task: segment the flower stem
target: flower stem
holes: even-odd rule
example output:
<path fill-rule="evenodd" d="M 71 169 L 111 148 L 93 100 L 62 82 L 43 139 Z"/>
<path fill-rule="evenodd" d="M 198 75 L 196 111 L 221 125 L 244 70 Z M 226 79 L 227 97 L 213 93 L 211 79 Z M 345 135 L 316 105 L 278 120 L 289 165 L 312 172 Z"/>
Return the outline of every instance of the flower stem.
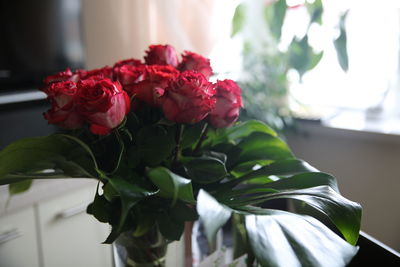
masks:
<path fill-rule="evenodd" d="M 198 142 L 197 142 L 196 146 L 194 150 L 194 153 L 198 153 L 202 144 L 206 138 L 209 128 L 209 124 L 207 123 L 206 123 L 203 128 L 201 134 L 201 135 Z"/>
<path fill-rule="evenodd" d="M 180 158 L 181 154 L 180 148 L 180 144 L 184 128 L 184 125 L 181 124 L 177 124 L 177 129 L 175 135 L 175 140 L 176 144 L 174 156 L 173 162 L 173 166 L 176 166 Z"/>

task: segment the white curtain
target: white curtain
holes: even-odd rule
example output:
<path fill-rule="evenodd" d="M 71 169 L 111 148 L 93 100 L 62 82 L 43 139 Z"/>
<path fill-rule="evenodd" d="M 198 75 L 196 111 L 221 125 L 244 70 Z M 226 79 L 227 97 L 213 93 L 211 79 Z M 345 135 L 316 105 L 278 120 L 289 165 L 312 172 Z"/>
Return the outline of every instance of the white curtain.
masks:
<path fill-rule="evenodd" d="M 83 23 L 86 43 L 87 67 L 92 68 L 109 65 L 118 60 L 131 57 L 142 58 L 145 50 L 150 44 L 172 44 L 180 53 L 184 50 L 189 50 L 208 56 L 218 40 L 230 32 L 225 28 L 229 26 L 231 17 L 226 15 L 225 9 L 229 7 L 233 12 L 234 1 L 220 0 L 92 0 L 83 0 Z"/>

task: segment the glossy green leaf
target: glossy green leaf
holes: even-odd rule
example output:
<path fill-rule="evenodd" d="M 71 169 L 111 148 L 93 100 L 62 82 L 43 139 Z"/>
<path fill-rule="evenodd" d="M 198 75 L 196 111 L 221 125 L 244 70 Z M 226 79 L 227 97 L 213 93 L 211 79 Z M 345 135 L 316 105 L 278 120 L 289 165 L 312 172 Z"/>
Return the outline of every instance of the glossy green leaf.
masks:
<path fill-rule="evenodd" d="M 172 199 L 173 204 L 177 199 L 191 203 L 195 202 L 191 180 L 187 179 L 176 174 L 172 172 L 168 169 L 164 167 L 156 167 L 158 168 L 148 169 L 147 175 L 150 179 L 160 190 L 158 194 L 159 196 Z"/>
<path fill-rule="evenodd" d="M 75 162 L 74 159 L 67 158 L 71 151 L 78 149 L 77 144 L 60 135 L 52 135 L 47 137 L 38 137 L 21 139 L 9 145 L 0 152 L 0 184 L 7 184 L 29 179 L 63 178 L 70 177 L 93 177 L 90 173 L 80 166 L 79 162 Z M 59 171 L 51 173 L 42 171 L 50 169 L 58 169 Z M 83 151 L 81 153 L 86 154 Z"/>
<path fill-rule="evenodd" d="M 96 194 L 96 195 L 93 202 L 87 207 L 87 212 L 88 214 L 92 214 L 98 221 L 105 223 L 109 222 L 110 210 L 111 212 L 112 206 L 111 208 L 111 203 L 107 201 L 105 197 L 98 194 Z"/>
<path fill-rule="evenodd" d="M 182 202 L 178 201 L 171 209 L 170 212 L 172 217 L 176 218 L 178 220 L 183 222 L 188 221 L 194 221 L 198 219 L 198 214 L 195 208 L 196 207 L 192 205 L 188 205 Z"/>
<path fill-rule="evenodd" d="M 178 220 L 166 212 L 162 211 L 157 214 L 157 221 L 159 229 L 162 235 L 166 238 L 170 240 L 174 240 L 178 241 L 181 237 L 184 229 L 184 222 Z"/>
<path fill-rule="evenodd" d="M 260 121 L 254 120 L 247 120 L 249 121 L 239 123 L 236 125 L 226 129 L 221 129 L 216 135 L 211 137 L 209 141 L 214 145 L 218 144 L 223 142 L 228 143 L 231 141 L 236 141 L 253 133 L 258 132 L 268 134 L 272 136 L 277 136 L 277 133 L 264 123 Z"/>
<path fill-rule="evenodd" d="M 190 178 L 197 183 L 203 184 L 212 183 L 222 179 L 227 176 L 227 171 L 224 162 L 218 158 L 203 156 L 205 157 L 195 158 L 185 164 L 185 168 Z"/>
<path fill-rule="evenodd" d="M 348 70 L 348 64 L 347 41 L 347 35 L 345 26 L 345 22 L 347 15 L 347 11 L 345 14 L 341 16 L 340 21 L 340 27 L 339 25 L 340 32 L 339 36 L 335 41 L 334 39 L 334 44 L 336 51 L 337 57 L 340 65 L 343 70 L 346 71 Z"/>
<path fill-rule="evenodd" d="M 337 182 L 335 178 L 329 174 L 324 173 L 320 172 L 308 172 L 306 173 L 298 174 L 293 176 L 269 183 L 268 186 L 270 188 L 282 190 L 293 189 L 302 189 L 319 186 L 324 185 L 328 186 L 337 192 L 339 192 Z"/>
<path fill-rule="evenodd" d="M 235 12 L 232 21 L 232 28 L 231 37 L 235 36 L 238 32 L 240 32 L 243 27 L 245 19 L 246 8 L 245 8 L 244 4 L 240 4 L 236 7 Z"/>
<path fill-rule="evenodd" d="M 212 249 L 215 248 L 216 235 L 219 229 L 227 222 L 231 215 L 231 210 L 225 206 L 221 204 L 205 191 L 200 189 L 197 199 L 197 210 L 199 214 L 201 221 L 203 222 L 207 239 L 208 239 L 209 245 Z"/>
<path fill-rule="evenodd" d="M 246 228 L 249 236 L 249 240 L 258 261 L 263 266 L 346 266 L 358 251 L 358 247 L 353 247 L 317 220 L 308 216 L 303 216 L 281 211 L 265 210 L 265 216 L 260 216 L 250 215 L 246 216 Z"/>
<path fill-rule="evenodd" d="M 125 221 L 130 210 L 136 203 L 145 198 L 154 195 L 159 191 L 151 191 L 138 187 L 138 186 L 118 177 L 113 177 L 108 180 L 109 182 L 119 194 L 120 196 L 122 206 L 121 215 L 118 227 L 116 231 L 119 233 L 122 229 L 124 225 Z"/>
<path fill-rule="evenodd" d="M 230 181 L 221 184 L 217 190 L 222 191 L 230 190 L 240 183 L 253 179 L 264 178 L 266 183 L 273 181 L 267 177 L 273 175 L 278 176 L 282 176 L 293 175 L 308 172 L 316 172 L 317 170 L 313 167 L 307 163 L 301 160 L 295 159 L 286 159 L 288 160 L 277 161 L 273 163 L 248 173 L 240 177 Z"/>
<path fill-rule="evenodd" d="M 280 138 L 269 135 L 264 133 L 256 132 L 243 139 L 238 145 L 241 150 L 238 161 L 241 163 L 246 161 L 263 160 L 281 160 L 290 158 L 294 157 L 291 151 L 285 142 L 283 142 Z"/>
<path fill-rule="evenodd" d="M 182 136 L 180 144 L 181 149 L 183 149 L 193 147 L 197 144 L 201 135 L 202 131 L 205 125 L 201 123 L 197 123 L 193 125 L 185 125 Z"/>
<path fill-rule="evenodd" d="M 255 194 L 251 196 L 239 196 L 236 198 L 232 198 L 227 202 L 224 203 L 231 207 L 241 207 L 266 202 L 270 200 L 281 199 L 281 198 L 290 199 L 301 201 L 307 205 L 317 210 L 331 221 L 343 235 L 348 242 L 352 244 L 356 244 L 360 230 L 361 216 L 361 206 L 357 203 L 351 201 L 345 198 L 328 186 L 317 186 L 317 187 L 295 190 L 286 190 L 276 193 L 267 193 Z"/>
<path fill-rule="evenodd" d="M 161 126 L 149 126 L 141 129 L 137 135 L 137 142 L 138 150 L 140 154 L 143 161 L 150 166 L 154 166 L 158 164 L 170 156 L 175 147 L 175 141 L 173 137 Z"/>
<path fill-rule="evenodd" d="M 17 194 L 22 193 L 28 190 L 32 184 L 32 180 L 25 180 L 11 184 L 9 184 L 9 191 L 10 195 L 14 195 Z"/>

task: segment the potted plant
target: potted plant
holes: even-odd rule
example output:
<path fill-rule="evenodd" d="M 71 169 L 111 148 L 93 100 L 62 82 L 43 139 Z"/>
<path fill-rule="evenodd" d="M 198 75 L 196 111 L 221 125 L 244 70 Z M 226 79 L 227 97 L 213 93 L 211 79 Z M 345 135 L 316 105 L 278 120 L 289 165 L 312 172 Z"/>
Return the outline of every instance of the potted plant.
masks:
<path fill-rule="evenodd" d="M 356 244 L 360 228 L 361 206 L 340 195 L 335 178 L 331 175 L 320 172 L 295 156 L 274 131 L 262 122 L 252 120 L 240 123 L 236 122 L 242 105 L 241 90 L 233 80 L 208 81 L 212 74 L 209 60 L 193 52 L 185 52 L 179 60 L 173 47 L 168 45 L 150 46 L 143 61 L 134 59 L 119 61 L 114 66 L 93 70 L 67 70 L 46 78 L 41 90 L 47 94 L 52 107 L 43 115 L 49 122 L 64 128 L 62 132 L 48 136 L 20 139 L 0 151 L 0 184 L 8 184 L 11 194 L 29 189 L 32 179 L 48 179 L 85 177 L 98 180 L 98 184 L 93 202 L 87 207 L 87 212 L 103 223 L 111 224 L 112 230 L 104 243 L 114 243 L 126 250 L 126 266 L 163 266 L 166 247 L 170 241 L 180 240 L 186 222 L 202 220 L 211 250 L 215 245 L 215 237 L 218 230 L 233 216 L 240 246 L 236 251 L 237 255 L 247 254 L 248 267 L 257 264 L 264 266 L 345 266 L 357 252 Z M 277 199 L 289 199 L 297 203 L 295 212 L 264 208 L 260 205 Z"/>

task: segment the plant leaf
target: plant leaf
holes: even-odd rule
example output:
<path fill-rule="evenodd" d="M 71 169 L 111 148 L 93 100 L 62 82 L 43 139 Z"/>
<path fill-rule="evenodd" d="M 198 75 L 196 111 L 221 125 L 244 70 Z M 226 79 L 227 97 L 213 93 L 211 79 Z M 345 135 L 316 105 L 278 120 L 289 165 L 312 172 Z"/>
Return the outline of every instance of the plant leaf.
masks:
<path fill-rule="evenodd" d="M 199 192 L 197 199 L 197 210 L 199 214 L 200 218 L 204 225 L 206 236 L 209 243 L 210 248 L 214 249 L 215 245 L 216 235 L 219 229 L 227 222 L 231 215 L 231 210 L 227 207 L 221 204 L 205 191 L 201 189 Z"/>
<path fill-rule="evenodd" d="M 340 32 L 339 36 L 335 41 L 334 39 L 334 44 L 338 60 L 341 67 L 344 71 L 348 71 L 348 63 L 347 42 L 347 35 L 345 25 L 345 21 L 348 13 L 346 12 L 345 14 L 341 16 L 340 20 L 340 24 L 339 26 Z"/>
<path fill-rule="evenodd" d="M 285 198 L 301 201 L 312 208 L 318 211 L 332 222 L 343 235 L 346 240 L 351 244 L 356 244 L 359 235 L 361 219 L 361 206 L 357 203 L 351 201 L 345 198 L 328 186 L 318 186 L 310 188 L 295 190 L 287 190 L 276 193 L 262 193 L 257 195 L 247 196 L 239 196 L 236 198 L 232 198 L 228 201 L 223 203 L 229 206 L 244 207 L 242 206 L 266 202 L 270 200 Z"/>
<path fill-rule="evenodd" d="M 158 195 L 162 197 L 171 198 L 174 204 L 177 199 L 191 203 L 195 203 L 195 198 L 194 200 L 192 185 L 191 180 L 187 179 L 176 174 L 172 172 L 168 169 L 164 167 L 159 167 L 148 170 L 147 174 L 150 179 L 160 190 Z"/>
<path fill-rule="evenodd" d="M 347 243 L 317 220 L 308 216 L 303 216 L 281 211 L 267 210 L 265 212 L 266 216 L 260 216 L 250 215 L 246 216 L 246 228 L 249 236 L 249 240 L 258 262 L 263 266 L 345 266 L 354 257 L 359 248 L 354 247 Z"/>
<path fill-rule="evenodd" d="M 26 191 L 29 189 L 32 183 L 32 180 L 25 180 L 11 184 L 9 184 L 9 191 L 10 195 L 13 195 L 25 192 Z"/>
<path fill-rule="evenodd" d="M 53 135 L 45 137 L 37 137 L 21 139 L 9 145 L 0 152 L 0 185 L 30 179 L 78 177 L 84 177 L 93 178 L 90 171 L 86 171 L 83 167 L 79 165 L 79 162 L 75 162 L 75 158 L 68 158 L 70 152 L 80 148 L 74 143 L 60 135 Z M 50 169 L 57 169 L 62 170 L 51 174 L 41 171 Z M 88 167 L 87 162 L 83 166 Z"/>
<path fill-rule="evenodd" d="M 128 214 L 130 210 L 136 203 L 144 198 L 151 196 L 157 193 L 159 191 L 151 191 L 141 188 L 134 184 L 132 184 L 125 180 L 117 177 L 113 177 L 108 179 L 109 182 L 119 194 L 120 196 L 122 207 L 121 214 L 118 227 L 117 226 L 116 232 L 119 234 L 123 227 Z"/>
<path fill-rule="evenodd" d="M 240 4 L 236 7 L 232 21 L 232 28 L 231 37 L 234 37 L 243 27 L 245 19 L 245 12 L 246 10 L 244 4 Z"/>
<path fill-rule="evenodd" d="M 142 160 L 147 164 L 151 166 L 155 166 L 171 155 L 172 152 L 175 147 L 175 141 L 173 137 L 164 129 L 160 126 L 149 126 L 141 129 L 137 135 L 138 149 L 140 153 Z"/>
<path fill-rule="evenodd" d="M 227 171 L 224 162 L 218 158 L 205 156 L 199 158 L 195 158 L 188 162 L 184 165 L 187 172 L 190 178 L 195 182 L 203 184 L 212 183 L 222 179 L 227 176 Z"/>
<path fill-rule="evenodd" d="M 286 143 L 279 138 L 264 133 L 256 132 L 245 138 L 237 145 L 241 150 L 238 161 L 240 163 L 248 161 L 261 160 L 281 160 L 291 158 L 295 157 L 294 156 L 289 148 Z"/>
<path fill-rule="evenodd" d="M 281 33 L 284 20 L 286 13 L 287 6 L 286 5 L 286 1 L 284 0 L 277 0 L 279 1 L 275 1 L 272 5 L 265 5 L 264 15 L 273 37 L 279 42 L 281 37 Z"/>
<path fill-rule="evenodd" d="M 176 241 L 180 240 L 180 238 L 183 232 L 184 228 L 184 223 L 183 221 L 179 221 L 174 217 L 169 215 L 166 211 L 162 211 L 157 214 L 157 220 L 158 226 L 160 231 L 164 237 L 170 240 L 176 240 Z"/>

